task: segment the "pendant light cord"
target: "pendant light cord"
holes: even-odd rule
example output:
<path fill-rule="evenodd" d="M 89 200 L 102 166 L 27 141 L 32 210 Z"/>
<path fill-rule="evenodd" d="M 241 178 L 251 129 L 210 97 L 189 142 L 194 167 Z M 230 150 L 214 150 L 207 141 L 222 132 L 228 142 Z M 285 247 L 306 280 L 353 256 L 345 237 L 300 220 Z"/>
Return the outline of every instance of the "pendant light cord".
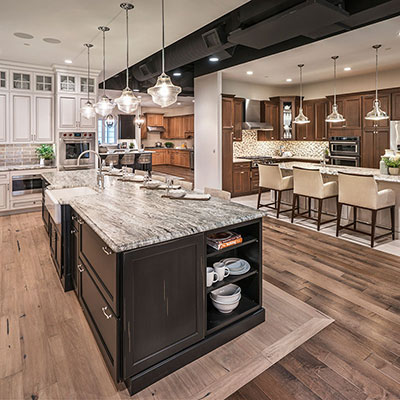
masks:
<path fill-rule="evenodd" d="M 162 73 L 165 73 L 165 32 L 164 13 L 164 0 L 161 0 L 162 4 Z"/>
<path fill-rule="evenodd" d="M 129 73 L 128 75 L 129 69 L 129 19 L 128 14 L 129 10 L 127 8 L 126 10 L 126 41 L 127 45 L 126 62 L 127 67 L 126 70 L 126 86 L 128 89 L 129 85 Z"/>
<path fill-rule="evenodd" d="M 90 47 L 88 44 L 87 48 L 88 52 L 88 65 L 87 82 L 87 99 L 89 103 L 89 87 L 90 71 Z"/>
<path fill-rule="evenodd" d="M 337 105 L 336 102 L 336 72 L 337 66 L 336 64 L 338 56 L 333 56 L 332 58 L 334 61 L 334 103 L 335 107 Z"/>
<path fill-rule="evenodd" d="M 105 64 L 106 66 L 105 59 L 105 30 L 103 30 L 103 96 L 105 96 Z"/>
<path fill-rule="evenodd" d="M 302 69 L 304 65 L 305 64 L 299 64 L 298 66 L 300 70 L 300 108 L 302 111 L 302 96 L 303 98 L 302 93 Z"/>
<path fill-rule="evenodd" d="M 376 75 L 375 79 L 376 87 L 376 100 L 378 100 L 378 50 L 380 46 L 376 46 L 375 49 L 376 47 Z"/>

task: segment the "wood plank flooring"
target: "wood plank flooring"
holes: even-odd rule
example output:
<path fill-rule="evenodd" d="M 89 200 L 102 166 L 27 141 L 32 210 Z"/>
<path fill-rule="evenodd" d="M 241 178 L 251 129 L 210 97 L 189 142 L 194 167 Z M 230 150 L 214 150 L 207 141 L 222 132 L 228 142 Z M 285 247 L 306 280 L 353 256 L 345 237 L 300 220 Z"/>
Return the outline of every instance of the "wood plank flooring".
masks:
<path fill-rule="evenodd" d="M 74 292 L 63 293 L 50 256 L 47 236 L 42 224 L 40 212 L 0 217 L 0 399 L 28 399 L 33 400 L 54 399 L 129 399 L 128 392 L 121 387 L 116 388 L 112 382 Z M 269 283 L 264 281 L 264 302 L 267 312 L 267 321 L 261 325 L 179 370 L 132 397 L 133 400 L 196 400 L 204 398 L 219 400 L 227 397 L 331 323 L 332 319 Z M 369 363 L 379 363 L 379 358 L 370 357 Z M 389 375 L 393 372 L 390 368 L 385 370 Z"/>
<path fill-rule="evenodd" d="M 164 174 L 167 174 L 183 178 L 186 181 L 194 183 L 194 171 L 189 168 L 180 167 L 168 165 L 155 165 L 157 166 L 153 166 L 153 172 L 160 172 Z"/>
<path fill-rule="evenodd" d="M 264 279 L 335 319 L 334 323 L 313 337 L 231 396 L 228 400 L 242 400 L 329 399 L 341 400 L 400 399 L 400 257 L 321 234 L 311 230 L 267 217 L 264 221 Z"/>

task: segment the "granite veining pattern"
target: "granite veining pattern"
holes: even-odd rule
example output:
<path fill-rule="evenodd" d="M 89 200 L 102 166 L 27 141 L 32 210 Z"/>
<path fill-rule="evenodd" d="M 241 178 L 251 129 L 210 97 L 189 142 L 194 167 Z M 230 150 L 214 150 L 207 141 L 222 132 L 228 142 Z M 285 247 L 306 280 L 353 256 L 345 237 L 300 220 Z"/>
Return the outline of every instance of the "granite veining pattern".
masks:
<path fill-rule="evenodd" d="M 208 201 L 172 200 L 161 197 L 163 191 L 140 189 L 141 183 L 126 182 L 118 181 L 117 177 L 105 176 L 105 183 L 106 188 L 99 193 L 88 196 L 75 197 L 69 203 L 80 216 L 104 241 L 114 252 L 121 252 L 199 233 L 214 229 L 263 217 L 265 213 L 236 203 L 213 198 Z M 96 171 L 68 171 L 43 173 L 44 178 L 50 183 L 49 189 L 56 189 L 85 186 L 96 187 Z"/>
<path fill-rule="evenodd" d="M 43 170 L 52 169 L 56 169 L 56 167 L 55 165 L 45 166 L 41 166 L 38 164 L 32 164 L 30 165 L 14 165 L 4 166 L 0 166 L 0 171 L 7 172 L 11 171 L 28 170 L 42 169 Z"/>

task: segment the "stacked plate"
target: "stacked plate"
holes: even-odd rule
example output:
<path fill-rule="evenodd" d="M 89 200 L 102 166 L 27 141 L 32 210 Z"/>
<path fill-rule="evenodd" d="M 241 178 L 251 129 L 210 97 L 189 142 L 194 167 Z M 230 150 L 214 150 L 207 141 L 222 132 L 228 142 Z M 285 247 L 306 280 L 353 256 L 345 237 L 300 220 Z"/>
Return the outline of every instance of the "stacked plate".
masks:
<path fill-rule="evenodd" d="M 221 288 L 211 291 L 210 295 L 212 303 L 216 309 L 222 313 L 229 313 L 233 311 L 239 304 L 241 297 L 241 288 L 238 286 L 233 284 L 229 284 Z"/>
<path fill-rule="evenodd" d="M 221 262 L 229 269 L 230 273 L 230 275 L 241 275 L 247 273 L 250 269 L 250 264 L 245 260 L 238 258 L 226 258 L 219 261 Z"/>

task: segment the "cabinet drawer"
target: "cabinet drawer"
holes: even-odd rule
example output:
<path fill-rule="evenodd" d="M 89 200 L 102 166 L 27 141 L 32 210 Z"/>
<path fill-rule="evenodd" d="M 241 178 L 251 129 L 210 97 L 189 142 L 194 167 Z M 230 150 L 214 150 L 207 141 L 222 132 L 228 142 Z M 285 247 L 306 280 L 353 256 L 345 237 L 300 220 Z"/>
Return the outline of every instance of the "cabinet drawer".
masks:
<path fill-rule="evenodd" d="M 11 207 L 14 209 L 21 209 L 28 208 L 39 207 L 42 205 L 42 201 L 41 199 L 39 200 L 24 200 L 12 201 L 11 203 Z"/>
<path fill-rule="evenodd" d="M 7 173 L 0 173 L 0 184 L 3 183 L 8 183 L 9 181 L 9 174 Z"/>
<path fill-rule="evenodd" d="M 107 365 L 114 379 L 116 379 L 117 373 L 117 340 L 118 320 L 99 290 L 84 264 L 82 263 L 84 269 L 81 275 L 80 299 L 88 321 Z"/>
<path fill-rule="evenodd" d="M 83 223 L 80 229 L 80 254 L 82 258 L 91 269 L 92 274 L 103 295 L 111 306 L 114 312 L 119 316 L 117 293 L 117 257 L 88 225 Z"/>
<path fill-rule="evenodd" d="M 240 170 L 250 170 L 250 163 L 246 162 L 244 163 L 234 163 L 233 165 L 233 169 L 237 171 Z"/>

